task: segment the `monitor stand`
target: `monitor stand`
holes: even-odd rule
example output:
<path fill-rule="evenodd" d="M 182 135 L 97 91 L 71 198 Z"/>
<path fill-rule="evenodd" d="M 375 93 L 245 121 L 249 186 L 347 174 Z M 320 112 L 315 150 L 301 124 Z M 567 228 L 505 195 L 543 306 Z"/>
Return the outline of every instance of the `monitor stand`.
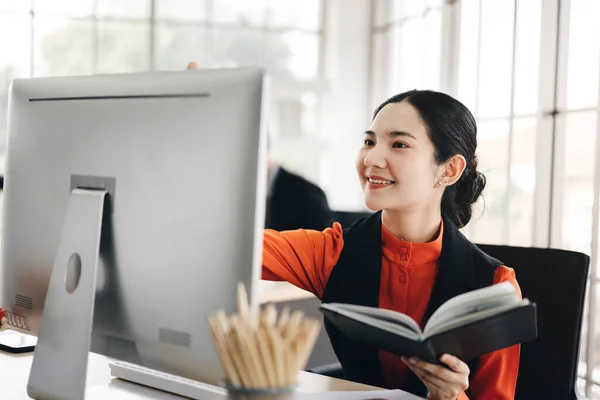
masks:
<path fill-rule="evenodd" d="M 28 383 L 27 392 L 30 397 L 39 400 L 80 400 L 85 398 L 86 379 L 93 321 L 101 232 L 105 200 L 108 190 L 103 190 L 74 188 L 70 194 L 56 258 L 53 266 L 32 366 Z"/>

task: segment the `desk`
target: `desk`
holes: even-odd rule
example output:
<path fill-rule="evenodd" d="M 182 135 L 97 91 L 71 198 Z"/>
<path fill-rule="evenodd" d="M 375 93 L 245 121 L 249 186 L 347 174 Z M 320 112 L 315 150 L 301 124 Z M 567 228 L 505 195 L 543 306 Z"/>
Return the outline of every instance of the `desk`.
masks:
<path fill-rule="evenodd" d="M 117 389 L 119 393 L 131 394 L 128 398 L 134 399 L 149 398 L 165 400 L 183 399 L 180 397 L 167 394 L 139 385 L 117 379 L 111 376 L 107 357 L 90 352 L 87 375 L 87 388 L 86 399 L 100 399 L 102 393 L 106 394 L 106 389 L 109 385 Z M 32 353 L 20 355 L 14 355 L 0 351 L 0 388 L 3 400 L 24 400 L 28 399 L 26 388 L 33 357 Z M 299 377 L 299 391 L 306 392 L 351 391 L 380 390 L 379 388 L 314 374 L 302 371 Z"/>
<path fill-rule="evenodd" d="M 105 356 L 94 353 L 89 353 L 87 376 L 86 400 L 104 400 L 108 398 L 112 400 L 180 400 L 184 398 L 115 378 L 110 374 L 109 359 Z M 29 400 L 26 389 L 34 353 L 15 355 L 0 351 L 0 392 L 2 400 Z M 306 393 L 318 393 L 338 391 L 374 391 L 382 389 L 375 387 L 301 371 L 299 375 L 299 384 L 298 391 Z M 267 283 L 259 295 L 261 304 L 272 303 L 283 305 L 296 305 L 300 302 L 314 301 L 316 306 L 319 302 L 312 294 L 297 288 L 286 282 Z M 411 400 L 419 398 L 403 392 L 389 392 L 394 394 L 393 398 Z M 315 310 L 315 317 L 319 313 Z"/>
<path fill-rule="evenodd" d="M 288 302 L 309 299 L 316 299 L 312 293 L 301 289 L 285 281 L 260 281 L 259 292 L 259 302 L 260 304 Z"/>

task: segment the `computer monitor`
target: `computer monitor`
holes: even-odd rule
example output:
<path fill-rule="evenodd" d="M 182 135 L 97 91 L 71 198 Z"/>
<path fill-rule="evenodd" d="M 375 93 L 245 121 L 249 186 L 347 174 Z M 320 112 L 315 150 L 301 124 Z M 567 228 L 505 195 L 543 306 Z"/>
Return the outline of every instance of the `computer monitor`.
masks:
<path fill-rule="evenodd" d="M 10 90 L 0 277 L 0 306 L 21 317 L 32 334 L 39 334 L 36 358 L 44 335 L 65 342 L 57 333 L 70 329 L 70 324 L 81 325 L 86 305 L 94 309 L 91 351 L 213 384 L 222 377 L 206 318 L 218 308 L 232 313 L 236 308 L 236 284 L 243 281 L 249 290 L 251 304 L 257 307 L 257 286 L 260 278 L 266 185 L 265 75 L 257 68 L 232 69 L 14 80 Z M 85 280 L 94 251 L 94 236 L 100 237 L 95 303 L 78 287 L 70 293 L 76 282 Z M 55 262 L 70 272 L 49 285 Z M 81 338 L 77 336 L 62 350 L 75 352 Z M 58 379 L 51 374 L 65 375 L 65 371 L 48 371 L 48 380 Z M 50 311 L 52 286 L 58 294 Z M 81 259 L 73 256 L 78 245 Z"/>

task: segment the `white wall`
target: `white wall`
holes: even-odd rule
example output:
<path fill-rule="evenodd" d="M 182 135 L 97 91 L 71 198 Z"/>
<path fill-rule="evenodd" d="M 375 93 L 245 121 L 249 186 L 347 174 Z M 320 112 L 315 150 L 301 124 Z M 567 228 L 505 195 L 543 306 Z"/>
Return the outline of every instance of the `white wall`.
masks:
<path fill-rule="evenodd" d="M 367 129 L 370 122 L 370 56 L 371 2 L 362 0 L 326 0 L 325 5 L 325 16 L 324 49 L 325 74 L 328 85 L 328 89 L 322 98 L 322 122 L 321 131 L 326 141 L 326 148 L 322 153 L 321 183 L 327 195 L 332 208 L 342 210 L 364 209 L 363 197 L 355 171 L 355 159 L 362 140 L 362 133 Z"/>

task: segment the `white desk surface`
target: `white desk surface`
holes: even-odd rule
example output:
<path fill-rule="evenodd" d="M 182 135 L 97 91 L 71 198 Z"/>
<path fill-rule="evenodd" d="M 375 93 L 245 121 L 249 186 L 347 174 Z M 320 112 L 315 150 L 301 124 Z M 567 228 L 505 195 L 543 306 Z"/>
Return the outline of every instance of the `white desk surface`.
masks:
<path fill-rule="evenodd" d="M 142 386 L 119 380 L 111 376 L 107 357 L 90 352 L 87 375 L 87 391 L 86 398 L 102 398 L 96 394 L 102 392 L 103 387 L 111 386 L 121 392 L 127 392 L 131 395 L 126 398 L 181 399 L 181 397 L 163 394 L 159 392 Z M 21 355 L 15 355 L 0 351 L 0 400 L 15 400 L 28 399 L 26 388 L 34 353 L 28 353 Z M 376 388 L 313 374 L 302 372 L 300 378 L 300 385 L 304 391 L 320 392 L 342 390 L 372 390 Z M 286 282 L 264 282 L 265 286 L 260 295 L 260 303 L 287 301 L 313 297 L 312 295 Z M 156 393 L 160 397 L 155 397 Z"/>
<path fill-rule="evenodd" d="M 109 361 L 107 357 L 93 353 L 89 353 L 87 377 L 86 400 L 139 400 L 143 399 L 158 400 L 181 400 L 181 397 L 115 378 L 110 374 Z M 34 353 L 16 355 L 0 351 L 0 400 L 24 400 L 29 399 L 26 389 Z M 316 393 L 349 391 L 380 391 L 380 388 L 375 387 L 301 371 L 299 377 L 298 391 L 305 393 Z M 266 282 L 259 296 L 261 304 L 272 302 L 291 301 L 315 297 L 310 293 L 297 288 L 286 282 Z M 391 399 L 416 399 L 416 397 L 401 391 L 389 392 Z M 351 400 L 345 395 L 344 400 Z"/>
<path fill-rule="evenodd" d="M 259 304 L 284 302 L 307 299 L 316 297 L 311 293 L 301 289 L 287 282 L 281 281 L 260 281 Z"/>
<path fill-rule="evenodd" d="M 134 399 L 181 400 L 181 397 L 164 393 L 139 385 L 117 379 L 111 376 L 107 357 L 90 352 L 88 364 L 86 399 L 104 399 L 110 388 L 110 399 Z M 21 355 L 14 355 L 0 351 L 0 392 L 2 400 L 22 400 L 29 399 L 26 388 L 33 357 L 33 352 Z M 299 391 L 304 392 L 353 391 L 380 390 L 378 388 L 342 380 L 309 373 L 302 371 L 299 377 Z"/>

